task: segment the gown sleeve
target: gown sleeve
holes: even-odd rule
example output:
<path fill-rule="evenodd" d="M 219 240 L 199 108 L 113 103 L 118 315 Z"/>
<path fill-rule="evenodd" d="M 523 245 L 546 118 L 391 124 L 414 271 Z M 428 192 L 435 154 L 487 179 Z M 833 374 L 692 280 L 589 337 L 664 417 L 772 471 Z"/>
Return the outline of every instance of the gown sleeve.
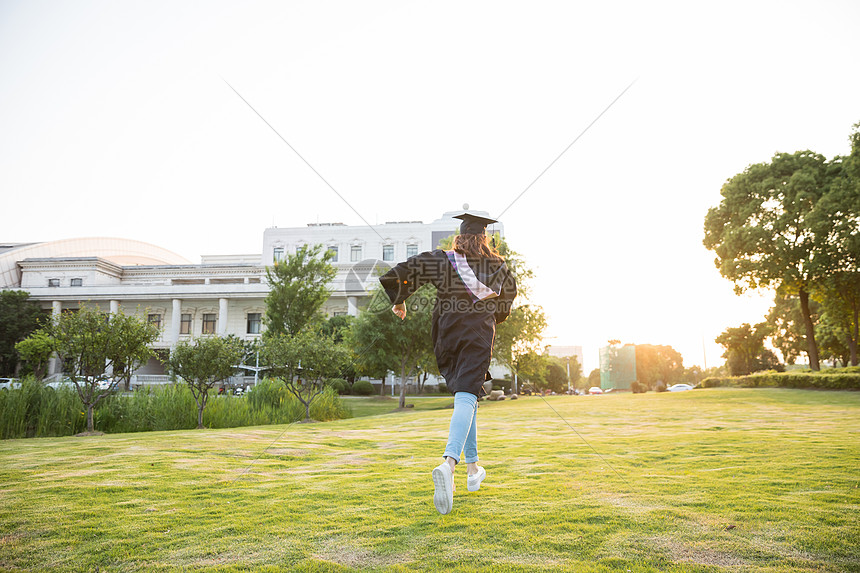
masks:
<path fill-rule="evenodd" d="M 497 299 L 496 308 L 494 312 L 494 317 L 496 324 L 504 322 L 510 314 L 513 301 L 517 294 L 517 287 L 514 275 L 505 267 L 505 271 L 506 275 L 504 279 L 499 297 Z"/>
<path fill-rule="evenodd" d="M 418 254 L 396 265 L 390 270 L 379 278 L 381 284 L 385 292 L 394 305 L 402 303 L 422 286 L 429 283 L 438 284 L 442 270 L 441 265 L 448 263 L 443 251 L 431 251 Z"/>

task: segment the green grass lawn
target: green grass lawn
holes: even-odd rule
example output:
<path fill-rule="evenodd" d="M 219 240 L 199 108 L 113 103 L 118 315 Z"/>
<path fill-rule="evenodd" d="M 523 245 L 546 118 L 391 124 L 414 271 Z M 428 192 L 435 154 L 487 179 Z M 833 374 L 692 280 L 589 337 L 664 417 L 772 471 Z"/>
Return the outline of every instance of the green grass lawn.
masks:
<path fill-rule="evenodd" d="M 379 414 L 396 413 L 399 405 L 399 396 L 392 397 L 387 396 L 358 397 L 354 396 L 343 396 L 342 398 L 347 405 L 354 417 L 360 417 Z M 430 410 L 441 409 L 453 404 L 453 397 L 449 394 L 444 395 L 426 396 L 407 396 L 406 403 L 416 410 Z"/>
<path fill-rule="evenodd" d="M 860 393 L 765 389 L 714 389 L 680 393 L 538 398 L 480 404 L 479 443 L 488 477 L 479 492 L 466 493 L 464 467 L 457 470 L 454 512 L 443 517 L 433 509 L 430 471 L 441 459 L 451 410 L 434 409 L 389 413 L 318 424 L 0 441 L 0 570 L 127 571 L 751 571 L 859 571 L 860 560 Z M 547 405 L 556 409 L 607 461 L 603 462 Z"/>

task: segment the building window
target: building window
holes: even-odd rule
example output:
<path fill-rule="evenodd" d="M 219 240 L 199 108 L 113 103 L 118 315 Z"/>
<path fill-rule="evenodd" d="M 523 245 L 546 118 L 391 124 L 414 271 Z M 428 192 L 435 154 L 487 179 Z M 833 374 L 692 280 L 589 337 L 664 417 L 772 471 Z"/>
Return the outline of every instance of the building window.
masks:
<path fill-rule="evenodd" d="M 275 247 L 273 250 L 273 259 L 275 263 L 282 261 L 284 256 L 284 248 L 282 247 Z"/>
<path fill-rule="evenodd" d="M 51 287 L 59 287 L 60 285 L 60 279 L 56 278 L 54 278 L 48 280 L 48 286 Z"/>
<path fill-rule="evenodd" d="M 394 261 L 394 245 L 383 245 L 383 261 Z"/>
<path fill-rule="evenodd" d="M 338 260 L 339 250 L 337 246 L 329 246 L 327 250 L 333 254 L 331 261 L 334 262 L 338 262 Z"/>
<path fill-rule="evenodd" d="M 351 262 L 357 262 L 361 260 L 362 251 L 362 247 L 359 245 L 351 246 L 350 257 Z"/>
<path fill-rule="evenodd" d="M 418 254 L 418 246 L 415 244 L 410 244 L 408 245 L 407 246 L 407 258 L 414 256 Z"/>
<path fill-rule="evenodd" d="M 70 281 L 70 286 L 73 287 L 81 287 L 82 285 L 82 278 L 72 278 Z"/>
<path fill-rule="evenodd" d="M 148 314 L 147 319 L 149 324 L 153 325 L 160 330 L 162 325 L 162 318 L 161 314 Z"/>
<path fill-rule="evenodd" d="M 247 313 L 247 334 L 260 334 L 261 330 L 261 313 Z"/>
<path fill-rule="evenodd" d="M 204 313 L 202 321 L 202 334 L 215 334 L 216 328 L 217 315 L 213 313 Z"/>
<path fill-rule="evenodd" d="M 192 320 L 192 314 L 181 314 L 180 327 L 180 334 L 189 335 L 191 334 Z"/>

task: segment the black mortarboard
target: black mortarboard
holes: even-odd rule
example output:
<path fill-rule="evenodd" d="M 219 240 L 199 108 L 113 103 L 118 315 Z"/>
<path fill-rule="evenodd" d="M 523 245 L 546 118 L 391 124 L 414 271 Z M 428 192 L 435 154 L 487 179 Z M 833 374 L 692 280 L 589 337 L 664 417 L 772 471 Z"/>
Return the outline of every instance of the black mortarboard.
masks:
<path fill-rule="evenodd" d="M 452 217 L 462 220 L 460 227 L 460 234 L 470 234 L 481 235 L 485 234 L 486 228 L 489 225 L 497 222 L 496 220 L 485 217 L 469 214 L 471 213 L 465 213 Z"/>

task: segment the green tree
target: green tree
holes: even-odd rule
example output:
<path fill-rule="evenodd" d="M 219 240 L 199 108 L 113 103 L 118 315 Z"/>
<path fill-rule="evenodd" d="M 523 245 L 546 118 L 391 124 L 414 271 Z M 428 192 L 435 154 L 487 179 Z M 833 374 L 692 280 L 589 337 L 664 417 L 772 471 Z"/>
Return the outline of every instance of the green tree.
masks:
<path fill-rule="evenodd" d="M 732 376 L 746 375 L 752 372 L 773 367 L 775 357 L 772 352 L 764 348 L 764 341 L 771 333 L 770 326 L 766 323 L 760 323 L 754 326 L 745 323 L 738 327 L 730 327 L 714 340 L 726 349 L 722 357 L 726 358 L 729 372 Z"/>
<path fill-rule="evenodd" d="M 46 373 L 51 358 L 54 351 L 53 340 L 48 332 L 42 328 L 32 333 L 26 338 L 16 344 L 15 348 L 18 354 L 25 364 L 25 370 L 29 370 L 37 380 L 42 380 Z"/>
<path fill-rule="evenodd" d="M 320 310 L 329 297 L 331 292 L 328 285 L 336 275 L 336 270 L 329 262 L 335 254 L 321 245 L 298 247 L 295 254 L 287 254 L 285 259 L 266 269 L 266 275 L 270 290 L 266 298 L 266 311 L 264 319 L 267 335 L 277 336 L 284 334 L 293 336 L 310 324 L 322 321 L 322 316 Z"/>
<path fill-rule="evenodd" d="M 858 365 L 858 331 L 860 327 L 860 281 L 860 202 L 860 123 L 854 125 L 850 135 L 851 151 L 848 156 L 835 158 L 831 164 L 832 183 L 810 216 L 810 223 L 820 244 L 825 246 L 819 257 L 821 267 L 827 268 L 829 272 L 823 281 L 818 285 L 814 296 L 821 304 L 831 326 L 841 333 L 842 342 L 848 347 L 851 365 Z"/>
<path fill-rule="evenodd" d="M 399 373 L 401 382 L 399 407 L 405 408 L 406 380 L 415 374 L 421 362 L 427 360 L 427 354 L 433 352 L 431 335 L 432 319 L 432 310 L 435 303 L 435 287 L 429 284 L 422 286 L 406 300 L 407 311 L 405 319 L 401 320 L 391 310 L 391 302 L 380 286 L 376 286 L 372 292 L 370 302 L 366 308 L 357 318 L 353 324 L 351 342 L 359 370 L 364 372 L 390 370 Z"/>
<path fill-rule="evenodd" d="M 28 300 L 28 293 L 23 291 L 2 290 L 0 294 L 0 376 L 10 377 L 15 375 L 19 359 L 18 354 L 15 349 L 16 344 L 25 339 L 38 328 L 40 319 L 44 318 L 44 313 L 38 304 L 33 301 Z"/>
<path fill-rule="evenodd" d="M 637 344 L 635 350 L 636 377 L 638 382 L 645 385 L 654 390 L 658 382 L 662 381 L 665 385 L 669 386 L 682 381 L 684 375 L 683 356 L 671 346 L 661 345 Z"/>
<path fill-rule="evenodd" d="M 190 389 L 198 407 L 198 430 L 203 428 L 203 412 L 208 402 L 210 390 L 218 383 L 232 376 L 243 355 L 243 347 L 241 341 L 234 337 L 205 336 L 192 342 L 181 340 L 173 350 L 168 360 L 168 365 L 173 374 L 183 380 Z"/>
<path fill-rule="evenodd" d="M 812 370 L 819 370 L 819 360 L 809 302 L 810 293 L 816 281 L 828 272 L 819 255 L 828 250 L 810 226 L 810 216 L 827 189 L 833 175 L 824 157 L 809 151 L 791 154 L 781 153 L 774 156 L 771 162 L 752 165 L 728 181 L 721 189 L 722 200 L 719 206 L 710 209 L 705 219 L 704 245 L 716 253 L 716 264 L 722 275 L 734 282 L 738 294 L 749 288 L 781 287 L 786 292 L 794 292 L 799 296 L 807 343 L 807 352 Z"/>
<path fill-rule="evenodd" d="M 546 387 L 550 390 L 559 393 L 567 392 L 569 379 L 567 373 L 567 362 L 555 357 L 547 357 L 546 364 L 546 371 L 545 375 Z"/>
<path fill-rule="evenodd" d="M 780 351 L 786 364 L 794 364 L 799 356 L 808 346 L 806 339 L 804 321 L 801 309 L 800 300 L 797 295 L 785 294 L 782 289 L 778 288 L 773 305 L 765 319 L 771 328 L 771 342 L 776 349 Z M 814 299 L 809 300 L 810 316 L 813 323 L 817 328 L 820 312 L 819 305 Z"/>
<path fill-rule="evenodd" d="M 587 378 L 587 388 L 596 387 L 601 388 L 601 373 L 599 368 L 594 368 L 589 374 Z"/>
<path fill-rule="evenodd" d="M 114 344 L 116 355 L 112 365 L 112 374 L 113 378 L 122 382 L 126 391 L 130 390 L 131 377 L 137 369 L 155 355 L 155 351 L 150 347 L 160 336 L 160 330 L 152 323 L 121 312 L 110 316 L 111 330 L 114 334 Z"/>
<path fill-rule="evenodd" d="M 288 391 L 296 397 L 306 408 L 306 421 L 310 420 L 310 408 L 312 403 L 325 389 L 325 381 L 337 377 L 344 366 L 349 360 L 349 352 L 345 346 L 335 342 L 333 336 L 327 336 L 318 330 L 307 328 L 292 336 L 284 334 L 266 337 L 263 346 L 263 350 L 267 363 L 271 365 L 271 373 L 282 378 Z"/>
<path fill-rule="evenodd" d="M 136 357 L 145 355 L 149 350 L 144 348 L 158 337 L 157 330 L 145 321 L 135 317 L 127 316 L 121 311 L 113 315 L 104 314 L 96 307 L 84 305 L 77 311 L 62 313 L 33 335 L 37 340 L 33 345 L 33 353 L 43 357 L 45 337 L 50 340 L 49 345 L 62 361 L 65 372 L 73 383 L 86 410 L 88 432 L 94 432 L 93 408 L 111 392 L 110 384 L 105 384 L 111 372 L 122 371 L 124 365 L 133 362 Z"/>
<path fill-rule="evenodd" d="M 815 296 L 820 301 L 823 321 L 832 335 L 839 339 L 839 344 L 844 346 L 847 351 L 848 360 L 852 366 L 858 366 L 858 336 L 860 329 L 860 272 L 841 272 L 834 275 L 825 280 L 817 291 Z"/>

